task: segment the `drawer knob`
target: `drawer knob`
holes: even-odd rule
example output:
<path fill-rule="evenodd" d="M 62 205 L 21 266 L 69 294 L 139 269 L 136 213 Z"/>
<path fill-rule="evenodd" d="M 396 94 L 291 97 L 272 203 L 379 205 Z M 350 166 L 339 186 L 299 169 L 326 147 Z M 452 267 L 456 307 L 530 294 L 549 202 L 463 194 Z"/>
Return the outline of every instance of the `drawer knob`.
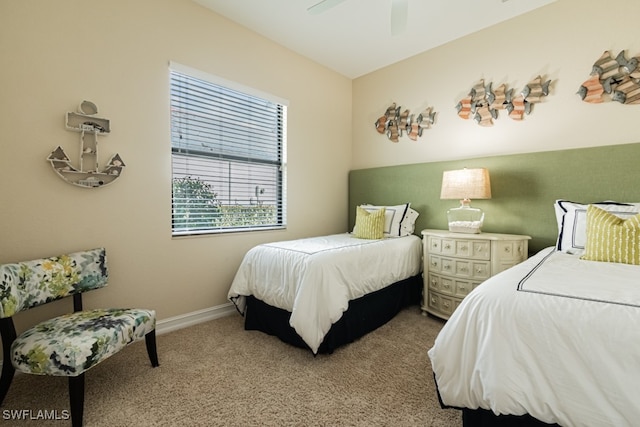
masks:
<path fill-rule="evenodd" d="M 505 253 L 509 253 L 511 252 L 511 248 L 509 246 L 505 246 L 507 247 L 504 247 L 504 251 Z"/>
<path fill-rule="evenodd" d="M 446 249 L 450 249 L 451 247 L 451 245 L 449 244 L 445 244 L 444 248 Z"/>
<path fill-rule="evenodd" d="M 447 264 L 447 265 L 444 266 L 445 271 L 446 270 L 450 270 L 451 266 Z"/>
<path fill-rule="evenodd" d="M 462 267 L 461 266 L 460 271 L 464 273 L 468 272 L 468 268 L 466 267 Z"/>

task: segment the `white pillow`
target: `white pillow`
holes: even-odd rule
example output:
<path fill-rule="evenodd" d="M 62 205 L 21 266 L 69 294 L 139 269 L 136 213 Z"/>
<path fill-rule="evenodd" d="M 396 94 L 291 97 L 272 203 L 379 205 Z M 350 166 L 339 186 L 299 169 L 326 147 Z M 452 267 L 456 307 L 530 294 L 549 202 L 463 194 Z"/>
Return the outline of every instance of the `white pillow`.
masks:
<path fill-rule="evenodd" d="M 415 230 L 415 222 L 419 215 L 419 213 L 410 207 L 409 207 L 401 224 L 401 228 L 400 233 L 401 236 L 407 236 L 413 234 Z"/>
<path fill-rule="evenodd" d="M 589 204 L 573 202 L 565 200 L 556 200 L 554 207 L 558 228 L 558 236 L 556 245 L 556 249 L 564 253 L 583 255 L 586 244 L 586 216 L 587 208 Z M 621 218 L 626 218 L 634 215 L 640 212 L 640 203 L 623 203 L 612 201 L 605 201 L 601 202 L 590 203 Z"/>
<path fill-rule="evenodd" d="M 390 206 L 378 206 L 366 204 L 359 206 L 369 212 L 373 212 L 385 207 L 385 216 L 384 237 L 398 237 L 402 236 L 401 229 L 402 222 L 411 204 L 407 203 L 405 204 Z M 355 234 L 355 225 L 353 231 Z"/>

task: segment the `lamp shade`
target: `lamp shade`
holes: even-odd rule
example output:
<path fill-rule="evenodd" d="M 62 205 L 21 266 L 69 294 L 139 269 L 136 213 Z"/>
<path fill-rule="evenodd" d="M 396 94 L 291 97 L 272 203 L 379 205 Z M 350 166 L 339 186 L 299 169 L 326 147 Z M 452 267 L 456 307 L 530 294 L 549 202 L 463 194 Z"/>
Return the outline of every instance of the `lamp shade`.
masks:
<path fill-rule="evenodd" d="M 491 199 L 491 191 L 489 171 L 485 168 L 481 168 L 469 169 L 465 168 L 460 170 L 444 171 L 440 199 L 457 199 L 461 200 L 480 199 Z"/>

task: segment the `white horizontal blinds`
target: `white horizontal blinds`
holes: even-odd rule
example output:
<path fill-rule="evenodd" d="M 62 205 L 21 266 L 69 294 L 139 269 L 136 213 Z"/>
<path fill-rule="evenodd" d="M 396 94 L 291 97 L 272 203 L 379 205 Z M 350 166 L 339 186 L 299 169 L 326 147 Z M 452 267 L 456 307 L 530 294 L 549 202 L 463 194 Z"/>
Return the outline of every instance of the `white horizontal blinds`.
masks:
<path fill-rule="evenodd" d="M 285 177 L 286 105 L 256 96 L 172 69 L 170 73 L 171 125 L 173 187 L 173 211 L 172 226 L 174 234 L 189 234 L 248 229 L 282 227 L 286 226 L 285 197 Z"/>

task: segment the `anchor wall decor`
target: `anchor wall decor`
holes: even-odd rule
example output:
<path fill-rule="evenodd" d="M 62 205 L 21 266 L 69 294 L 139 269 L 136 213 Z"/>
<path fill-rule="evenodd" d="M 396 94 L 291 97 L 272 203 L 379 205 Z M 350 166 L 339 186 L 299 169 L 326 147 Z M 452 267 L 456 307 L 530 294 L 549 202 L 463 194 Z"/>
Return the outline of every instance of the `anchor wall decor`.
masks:
<path fill-rule="evenodd" d="M 73 165 L 61 146 L 57 147 L 47 158 L 55 172 L 68 183 L 85 188 L 103 187 L 113 182 L 120 176 L 125 164 L 117 153 L 110 158 L 104 169 L 100 170 L 98 150 L 98 135 L 108 135 L 110 131 L 110 123 L 108 119 L 96 117 L 98 110 L 96 105 L 89 101 L 83 101 L 80 105 L 77 113 L 73 112 L 66 113 L 65 129 L 80 133 L 79 168 Z"/>

